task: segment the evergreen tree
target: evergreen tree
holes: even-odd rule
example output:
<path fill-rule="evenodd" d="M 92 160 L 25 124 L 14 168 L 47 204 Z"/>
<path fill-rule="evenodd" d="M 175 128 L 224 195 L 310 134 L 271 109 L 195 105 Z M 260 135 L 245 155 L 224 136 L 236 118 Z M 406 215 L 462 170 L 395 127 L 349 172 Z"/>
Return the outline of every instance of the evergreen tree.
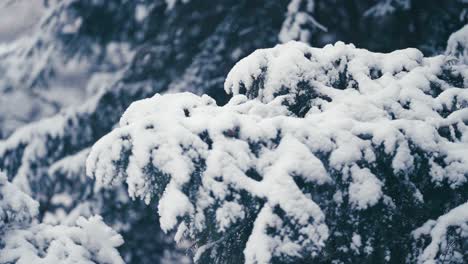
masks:
<path fill-rule="evenodd" d="M 179 87 L 183 84 L 192 87 L 199 83 L 199 92 L 208 91 L 221 101 L 228 96 L 217 90 L 229 68 L 240 58 L 265 44 L 272 45 L 277 40 L 272 27 L 279 27 L 281 22 L 250 15 L 238 20 L 245 12 L 254 14 L 263 3 L 256 3 L 231 1 L 214 5 L 210 2 L 196 3 L 178 3 L 170 9 L 165 2 L 148 4 L 147 14 L 142 23 L 159 26 L 143 28 L 146 33 L 153 35 L 136 48 L 137 52 L 131 63 L 108 78 L 99 75 L 91 77 L 87 90 L 94 91 L 82 105 L 65 109 L 56 115 L 20 128 L 0 144 L 0 166 L 14 182 L 40 202 L 40 217 L 49 215 L 48 220 L 53 221 L 64 213 L 74 215 L 94 213 L 99 214 L 121 234 L 126 242 L 120 249 L 127 262 L 154 263 L 161 261 L 165 249 L 169 250 L 173 247 L 159 231 L 154 212 L 139 202 L 131 202 L 118 190 L 105 194 L 95 193 L 93 181 L 83 176 L 87 148 L 112 128 L 128 105 L 133 101 L 172 87 Z M 86 21 L 100 18 L 100 12 L 90 12 L 96 8 L 96 4 L 115 6 L 109 1 L 63 1 L 58 4 L 64 10 L 82 10 L 83 16 L 95 13 L 95 17 L 86 17 Z M 273 17 L 281 18 L 278 3 L 270 2 L 259 11 L 265 16 L 269 13 L 278 13 Z M 124 15 L 113 14 L 127 22 L 129 11 Z M 76 3 L 87 4 L 87 8 L 76 8 Z M 55 38 L 52 42 L 62 43 L 62 38 Z M 71 40 L 67 45 L 79 43 Z M 149 232 L 135 232 L 135 230 L 146 230 Z M 83 22 L 76 32 L 87 23 Z M 214 63 L 211 67 L 200 66 Z M 114 209 L 107 204 L 116 204 Z M 119 217 L 123 214 L 131 217 Z M 97 26 L 94 21 L 90 26 Z M 82 30 L 86 33 L 93 30 Z M 192 13 L 200 9 L 200 13 Z"/>
<path fill-rule="evenodd" d="M 95 180 L 85 177 L 85 160 L 93 144 L 100 138 L 110 132 L 131 102 L 159 93 L 188 91 L 200 95 L 206 93 L 223 106 L 230 98 L 222 88 L 226 76 L 237 61 L 260 48 L 271 47 L 280 41 L 299 40 L 320 46 L 340 40 L 378 51 L 388 51 L 408 46 L 419 47 L 427 56 L 442 52 L 449 34 L 467 23 L 464 0 L 440 1 L 405 0 L 359 1 L 344 1 L 294 0 L 290 1 L 230 0 L 216 2 L 203 0 L 137 0 L 98 1 L 94 0 L 60 0 L 48 1 L 48 8 L 37 30 L 12 44 L 0 46 L 0 146 L 0 167 L 14 184 L 39 202 L 38 220 L 55 225 L 60 224 L 74 225 L 79 216 L 101 215 L 104 221 L 123 236 L 125 243 L 118 249 L 126 263 L 157 263 L 176 259 L 178 263 L 188 260 L 161 231 L 155 211 L 157 200 L 146 206 L 142 201 L 134 201 L 127 196 L 127 182 L 103 189 L 96 187 Z M 459 60 L 447 59 L 439 78 L 456 87 L 464 87 L 464 78 L 452 73 L 453 64 L 462 64 Z M 309 111 L 308 104 L 316 103 L 315 97 L 305 92 L 306 97 L 298 96 L 299 104 L 287 106 L 300 117 Z M 247 241 L 245 229 L 242 237 L 227 241 L 234 246 L 231 257 L 243 259 L 242 245 L 233 240 Z M 238 90 L 249 94 L 250 99 L 256 98 L 255 90 L 265 87 L 261 77 L 248 92 L 247 86 Z M 460 58 L 461 45 L 448 45 L 447 54 Z M 342 72 L 336 82 L 346 86 L 347 78 Z M 196 243 L 197 248 L 214 237 L 207 236 Z M 458 133 L 456 129 L 444 128 L 445 134 Z M 449 43 L 465 43 L 459 36 Z M 447 208 L 454 208 L 456 202 L 452 201 Z M 429 216 L 435 219 L 440 213 L 436 212 Z M 216 236 L 218 231 L 214 230 L 210 235 Z M 254 72 L 267 70 L 260 67 Z M 383 74 L 377 70 L 371 74 Z"/>
<path fill-rule="evenodd" d="M 188 93 L 159 95 L 133 103 L 120 119 L 119 127 L 98 141 L 93 147 L 87 161 L 88 174 L 94 176 L 101 185 L 117 185 L 126 181 L 130 196 L 150 202 L 157 201 L 161 226 L 164 231 L 177 230 L 176 240 L 186 239 L 194 243 L 193 258 L 199 263 L 430 263 L 436 262 L 465 263 L 468 216 L 468 167 L 467 65 L 451 62 L 451 57 L 441 56 L 426 58 L 416 49 L 401 50 L 386 54 L 369 52 L 341 42 L 319 49 L 297 42 L 291 42 L 269 49 L 259 50 L 238 62 L 228 75 L 224 87 L 235 96 L 224 106 L 218 106 L 212 98 Z"/>
<path fill-rule="evenodd" d="M 38 203 L 9 182 L 4 174 L 0 171 L 0 263 L 45 263 L 49 264 L 60 263 L 124 263 L 116 248 L 124 243 L 122 237 L 105 224 L 100 216 L 94 216 L 87 219 L 81 217 L 77 219 L 76 223 L 69 225 L 53 225 L 42 223 L 37 223 L 36 219 L 38 212 Z"/>

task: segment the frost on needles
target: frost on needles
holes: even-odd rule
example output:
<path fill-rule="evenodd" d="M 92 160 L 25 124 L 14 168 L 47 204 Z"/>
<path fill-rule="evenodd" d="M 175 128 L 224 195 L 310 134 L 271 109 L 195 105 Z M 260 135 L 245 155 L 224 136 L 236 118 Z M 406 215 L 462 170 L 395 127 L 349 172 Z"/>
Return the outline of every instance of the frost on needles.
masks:
<path fill-rule="evenodd" d="M 468 126 L 467 66 L 446 56 L 426 58 L 417 49 L 405 49 L 386 54 L 375 53 L 338 42 L 319 49 L 295 41 L 269 49 L 258 50 L 236 64 L 225 80 L 225 90 L 234 95 L 227 105 L 219 107 L 212 98 L 187 93 L 159 95 L 133 103 L 121 118 L 120 126 L 97 142 L 93 147 L 87 161 L 87 173 L 104 186 L 126 183 L 131 197 L 157 201 L 161 225 L 164 231 L 177 230 L 176 240 L 194 242 L 194 259 L 201 263 L 347 263 L 434 263 L 443 259 L 458 263 L 466 262 L 466 239 L 468 235 Z"/>

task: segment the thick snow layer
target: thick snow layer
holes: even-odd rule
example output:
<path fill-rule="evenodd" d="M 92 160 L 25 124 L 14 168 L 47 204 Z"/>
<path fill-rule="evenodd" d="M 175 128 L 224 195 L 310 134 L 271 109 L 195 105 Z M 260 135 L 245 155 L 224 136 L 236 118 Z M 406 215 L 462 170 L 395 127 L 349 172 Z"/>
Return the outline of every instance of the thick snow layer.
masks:
<path fill-rule="evenodd" d="M 328 235 L 327 228 L 323 223 L 324 216 L 317 204 L 304 195 L 294 182 L 292 174 L 302 178 L 306 181 L 321 184 L 331 181 L 320 162 L 310 151 L 310 147 L 320 148 L 320 140 L 323 136 L 312 134 L 301 128 L 301 120 L 283 116 L 288 111 L 276 101 L 266 105 L 256 101 L 247 101 L 245 96 L 235 96 L 226 107 L 218 107 L 212 99 L 206 96 L 201 97 L 186 93 L 187 94 L 158 95 L 132 104 L 120 120 L 121 129 L 116 130 L 98 142 L 88 158 L 87 169 L 101 184 L 111 184 L 118 180 L 124 180 L 123 174 L 130 175 L 126 179 L 130 196 L 148 200 L 158 193 L 158 184 L 153 185 L 151 178 L 166 175 L 171 175 L 159 202 L 159 212 L 161 219 L 161 227 L 166 230 L 175 229 L 179 217 L 191 214 L 194 218 L 193 225 L 203 228 L 204 216 L 198 212 L 218 201 L 224 204 L 216 210 L 218 230 L 222 232 L 238 220 L 244 218 L 244 205 L 239 205 L 239 191 L 244 189 L 256 197 L 268 200 L 264 207 L 271 211 L 276 206 L 280 206 L 286 214 L 299 224 L 298 230 L 305 237 L 300 241 L 289 241 L 291 246 L 298 249 L 310 244 L 320 248 Z M 193 176 L 200 160 L 206 161 L 206 169 L 203 173 L 201 193 L 205 193 L 208 197 L 198 199 L 197 204 L 193 203 L 184 191 Z M 277 254 L 290 254 L 282 243 L 290 240 L 286 235 L 274 238 Z M 281 230 L 281 222 L 265 223 L 259 218 L 256 223 L 264 232 L 267 227 L 276 227 Z M 259 147 L 258 158 L 251 151 L 248 143 L 257 144 L 265 140 L 265 148 Z M 121 162 L 122 155 L 131 149 L 132 154 L 128 160 L 127 168 L 116 164 Z M 211 147 L 199 137 L 205 132 L 213 142 Z M 263 180 L 250 178 L 249 171 L 256 171 L 263 176 Z M 280 144 L 272 142 L 282 129 L 283 139 Z M 149 165 L 158 169 L 152 173 L 145 173 Z M 234 202 L 223 201 L 229 196 L 233 196 Z M 306 136 L 310 137 L 310 142 L 304 142 Z M 256 251 L 260 254 L 271 254 L 267 252 Z M 251 239 L 255 239 L 254 233 Z"/>
<path fill-rule="evenodd" d="M 427 163 L 427 175 L 422 175 L 424 184 L 447 185 L 455 192 L 466 185 L 468 172 L 467 93 L 457 78 L 466 79 L 466 66 L 445 65 L 445 56 L 426 58 L 416 49 L 399 50 L 388 54 L 374 53 L 341 43 L 317 49 L 295 41 L 271 49 L 259 50 L 239 62 L 228 75 L 225 84 L 226 91 L 235 94 L 227 105 L 220 107 L 208 96 L 201 97 L 188 93 L 159 95 L 133 103 L 121 118 L 120 126 L 97 142 L 93 147 L 87 160 L 87 173 L 95 178 L 99 184 L 108 185 L 126 182 L 130 196 L 149 201 L 156 198 L 162 227 L 166 231 L 179 228 L 177 238 L 186 235 L 195 240 L 199 234 L 215 234 L 198 248 L 196 258 L 220 244 L 242 226 L 253 224 L 244 249 L 245 263 L 268 263 L 275 258 L 316 257 L 334 235 L 326 222 L 325 210 L 333 210 L 319 205 L 350 203 L 351 208 L 347 212 L 352 216 L 381 205 L 389 215 L 397 205 L 386 188 L 387 177 L 397 178 L 413 189 L 414 200 L 419 203 L 424 199 L 422 193 L 408 177 L 415 177 L 417 168 Z M 366 252 L 372 252 L 372 241 L 354 232 L 349 235 L 351 249 L 357 253 L 364 244 Z M 307 188 L 328 188 L 336 191 L 331 202 L 310 192 Z"/>
<path fill-rule="evenodd" d="M 33 219 L 35 218 L 38 213 L 39 204 L 30 197 L 22 192 L 15 186 L 9 182 L 3 172 L 0 171 L 0 234 L 9 229 L 30 224 Z"/>
<path fill-rule="evenodd" d="M 424 250 L 419 259 L 420 263 L 429 264 L 433 264 L 437 263 L 436 258 L 438 254 L 445 252 L 449 253 L 451 245 L 449 244 L 447 239 L 449 227 L 459 227 L 458 231 L 462 239 L 468 239 L 468 202 L 454 208 L 447 213 L 439 217 L 436 221 L 430 220 L 421 227 L 417 229 L 412 233 L 417 240 L 423 235 L 430 235 L 431 241 Z M 464 254 L 462 251 L 460 255 Z"/>
<path fill-rule="evenodd" d="M 104 263 L 108 264 L 113 263 L 124 263 L 116 249 L 119 246 L 124 243 L 122 237 L 102 222 L 102 218 L 96 216 L 88 219 L 82 218 L 77 219 L 76 226 L 52 226 L 44 224 L 33 225 L 27 229 L 19 229 L 6 232 L 0 240 L 4 245 L 0 250 L 0 263 L 16 263 L 20 264 L 33 263 L 41 264 L 66 263 Z"/>
<path fill-rule="evenodd" d="M 468 65 L 468 25 L 465 25 L 464 27 L 457 31 L 452 34 L 448 39 L 446 52 L 447 54 L 455 57 L 463 63 Z"/>
<path fill-rule="evenodd" d="M 463 81 L 456 88 L 438 78 L 448 71 L 464 80 L 468 74 L 467 66 L 460 66 L 451 70 L 444 69 L 445 57 L 423 58 L 422 54 L 416 49 L 401 50 L 386 54 L 374 53 L 338 42 L 334 46 L 328 45 L 322 49 L 312 48 L 298 42 L 293 42 L 271 49 L 257 50 L 250 56 L 238 62 L 228 75 L 225 84 L 226 91 L 234 94 L 245 93 L 250 97 L 255 97 L 264 102 L 269 102 L 283 93 L 291 96 L 293 107 L 303 107 L 295 114 L 304 114 L 308 120 L 337 134 L 336 141 L 348 141 L 344 146 L 350 145 L 350 139 L 355 141 L 354 150 L 341 147 L 339 142 L 335 151 L 331 153 L 330 162 L 336 166 L 359 159 L 361 155 L 369 162 L 374 162 L 375 154 L 368 149 L 368 144 L 383 145 L 386 153 L 394 153 L 393 170 L 402 172 L 412 169 L 412 157 L 409 152 L 409 145 L 414 144 L 423 150 L 433 153 L 433 159 L 440 157 L 449 165 L 443 169 L 433 162 L 432 180 L 437 181 L 447 180 L 455 186 L 463 184 L 467 180 L 466 173 L 468 169 L 468 139 L 466 135 L 468 119 L 466 105 L 468 101 L 468 94 Z M 351 131 L 354 136 L 346 138 L 338 136 L 345 130 Z M 448 138 L 441 135 L 440 130 L 450 130 Z M 361 136 L 370 136 L 372 141 L 361 141 Z M 458 138 L 452 138 L 455 133 L 460 133 Z M 447 116 L 442 112 L 454 111 Z M 307 101 L 301 104 L 301 100 Z"/>
<path fill-rule="evenodd" d="M 49 264 L 56 263 L 124 263 L 116 248 L 124 243 L 122 237 L 105 224 L 100 216 L 94 216 L 87 219 L 80 217 L 73 226 L 59 225 L 37 224 L 36 220 L 39 204 L 12 184 L 8 182 L 6 176 L 0 172 L 0 263 L 39 263 Z"/>

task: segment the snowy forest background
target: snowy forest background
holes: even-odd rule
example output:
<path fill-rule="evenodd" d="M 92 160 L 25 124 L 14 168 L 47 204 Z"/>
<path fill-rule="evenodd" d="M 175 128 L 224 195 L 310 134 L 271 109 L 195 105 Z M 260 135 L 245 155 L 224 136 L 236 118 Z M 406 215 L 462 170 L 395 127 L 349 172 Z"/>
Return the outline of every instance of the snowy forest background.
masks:
<path fill-rule="evenodd" d="M 0 0 L 0 263 L 364 263 L 468 263 L 468 1 L 462 0 L 222 0 Z"/>

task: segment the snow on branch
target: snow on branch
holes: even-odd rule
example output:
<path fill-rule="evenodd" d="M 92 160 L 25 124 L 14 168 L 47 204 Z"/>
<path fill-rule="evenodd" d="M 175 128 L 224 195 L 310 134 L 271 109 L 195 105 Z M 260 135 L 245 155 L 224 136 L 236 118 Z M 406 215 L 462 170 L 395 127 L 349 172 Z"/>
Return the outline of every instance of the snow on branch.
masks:
<path fill-rule="evenodd" d="M 124 263 L 116 248 L 124 243 L 122 237 L 105 224 L 100 216 L 94 216 L 87 219 L 81 217 L 72 226 L 60 225 L 38 224 L 35 220 L 37 216 L 39 204 L 8 181 L 4 174 L 0 172 L 0 263 L 73 263 L 100 263 L 104 264 L 117 263 Z"/>
<path fill-rule="evenodd" d="M 200 97 L 189 93 L 160 95 L 133 103 L 121 118 L 120 126 L 97 142 L 93 147 L 87 161 L 87 173 L 104 186 L 126 182 L 131 197 L 157 201 L 161 227 L 166 231 L 178 229 L 177 239 L 184 237 L 194 242 L 196 261 L 225 261 L 234 258 L 250 263 L 310 261 L 314 259 L 357 261 L 374 256 L 385 256 L 386 261 L 403 262 L 406 258 L 417 259 L 417 251 L 412 248 L 413 238 L 411 232 L 428 220 L 442 214 L 440 206 L 428 211 L 435 203 L 445 208 L 454 208 L 467 199 L 468 156 L 467 111 L 468 95 L 465 83 L 468 68 L 462 65 L 447 65 L 444 56 L 426 58 L 416 49 L 399 50 L 388 54 L 374 53 L 339 43 L 319 49 L 297 42 L 292 42 L 270 49 L 258 50 L 238 63 L 227 76 L 225 90 L 235 95 L 227 105 L 219 106 L 208 96 Z M 237 254 L 222 254 L 226 249 Z"/>
<path fill-rule="evenodd" d="M 287 8 L 287 13 L 279 34 L 278 37 L 281 42 L 287 42 L 291 40 L 296 40 L 308 43 L 310 40 L 314 31 L 314 30 L 318 29 L 325 32 L 329 31 L 325 26 L 319 23 L 312 15 L 314 11 L 315 5 L 315 0 L 292 0 L 289 4 Z"/>
<path fill-rule="evenodd" d="M 447 44 L 446 53 L 448 55 L 453 56 L 458 59 L 461 63 L 468 64 L 468 25 L 465 25 L 464 27 L 457 31 L 451 34 L 451 35 L 448 40 Z"/>
<path fill-rule="evenodd" d="M 424 249 L 419 258 L 420 263 L 436 263 L 437 255 L 442 256 L 442 259 L 449 260 L 452 258 L 459 262 L 463 262 L 463 248 L 456 248 L 457 246 L 456 241 L 450 241 L 450 232 L 449 228 L 455 227 L 455 232 L 459 234 L 460 239 L 468 239 L 468 202 L 467 202 L 457 207 L 452 209 L 447 213 L 439 217 L 436 221 L 432 220 L 427 221 L 423 226 L 413 231 L 413 234 L 416 239 L 420 239 L 424 235 L 430 235 L 431 241 Z M 451 258 L 447 256 L 451 253 Z"/>

